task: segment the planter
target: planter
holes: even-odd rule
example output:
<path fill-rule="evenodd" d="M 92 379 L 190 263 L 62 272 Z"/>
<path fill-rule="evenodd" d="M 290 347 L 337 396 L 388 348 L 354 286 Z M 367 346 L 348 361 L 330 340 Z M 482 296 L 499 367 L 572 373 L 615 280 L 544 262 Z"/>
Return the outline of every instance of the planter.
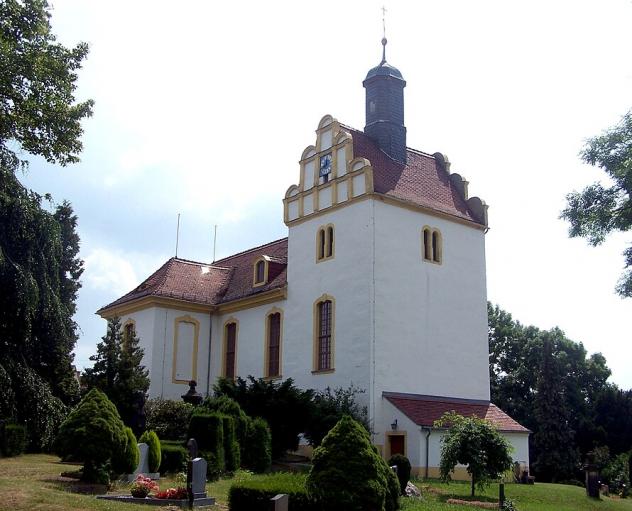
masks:
<path fill-rule="evenodd" d="M 132 497 L 136 498 L 140 498 L 145 499 L 149 493 L 150 492 L 140 491 L 132 491 L 131 493 Z"/>

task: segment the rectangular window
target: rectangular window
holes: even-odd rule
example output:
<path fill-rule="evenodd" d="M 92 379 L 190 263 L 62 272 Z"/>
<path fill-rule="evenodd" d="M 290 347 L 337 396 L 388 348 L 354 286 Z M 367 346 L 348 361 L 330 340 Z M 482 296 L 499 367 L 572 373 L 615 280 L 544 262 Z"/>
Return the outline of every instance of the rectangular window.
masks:
<path fill-rule="evenodd" d="M 235 366 L 236 344 L 236 323 L 229 323 L 226 328 L 225 366 L 224 375 L 226 378 L 233 379 L 235 378 Z"/>
<path fill-rule="evenodd" d="M 269 325 L 268 326 L 269 335 L 268 344 L 268 372 L 267 376 L 271 377 L 280 375 L 280 341 L 281 333 L 280 329 L 281 325 L 281 318 L 280 313 L 275 313 L 268 316 Z"/>
<path fill-rule="evenodd" d="M 327 370 L 331 369 L 331 328 L 332 318 L 331 311 L 332 303 L 329 299 L 318 304 L 318 323 L 319 327 L 318 344 L 318 351 L 317 370 Z"/>

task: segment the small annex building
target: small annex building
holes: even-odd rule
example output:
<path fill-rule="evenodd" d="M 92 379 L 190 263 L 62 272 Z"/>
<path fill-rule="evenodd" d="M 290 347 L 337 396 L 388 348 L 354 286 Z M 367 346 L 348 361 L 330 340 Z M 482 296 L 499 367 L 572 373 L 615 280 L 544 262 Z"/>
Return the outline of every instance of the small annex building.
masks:
<path fill-rule="evenodd" d="M 400 71 L 386 62 L 384 51 L 381 63 L 369 71 L 363 83 L 366 93 L 366 127 L 362 130 L 355 129 L 326 114 L 317 125 L 316 137 L 301 153 L 297 183 L 288 188 L 283 198 L 288 237 L 209 263 L 172 258 L 136 288 L 97 311 L 103 318 L 120 317 L 127 332 L 135 331 L 145 352 L 143 362 L 150 374 L 150 397 L 180 399 L 191 379 L 198 381 L 197 391 L 209 394 L 218 377 L 292 378 L 299 387 L 319 389 L 354 386 L 365 391 L 359 397 L 367 407 L 375 444 L 386 458 L 397 452 L 405 454 L 419 476 L 438 476 L 442 430 L 434 428 L 433 422 L 447 411 L 487 418 L 512 442 L 514 460 L 529 463 L 528 431 L 490 402 L 485 247 L 485 234 L 488 227 L 487 206 L 480 198 L 468 196 L 468 182 L 451 168 L 449 160 L 441 153 L 430 154 L 407 147 L 404 120 L 404 80 Z M 457 469 L 455 477 L 466 477 L 465 469 Z"/>

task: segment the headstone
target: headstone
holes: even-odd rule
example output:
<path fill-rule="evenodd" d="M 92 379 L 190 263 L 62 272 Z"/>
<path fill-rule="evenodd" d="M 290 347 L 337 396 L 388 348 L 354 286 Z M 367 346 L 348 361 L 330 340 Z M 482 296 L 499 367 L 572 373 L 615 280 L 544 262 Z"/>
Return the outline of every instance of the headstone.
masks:
<path fill-rule="evenodd" d="M 201 458 L 196 458 L 191 461 L 191 481 L 190 486 L 194 499 L 205 498 L 206 496 L 206 485 L 207 463 L 205 459 Z"/>
<path fill-rule="evenodd" d="M 289 505 L 289 496 L 286 494 L 279 494 L 274 497 L 270 499 L 270 508 L 269 506 L 270 511 L 288 511 Z"/>
<path fill-rule="evenodd" d="M 190 438 L 188 442 L 187 443 L 187 447 L 189 451 L 189 455 L 190 459 L 193 459 L 198 457 L 198 447 L 197 442 L 194 438 Z"/>
<path fill-rule="evenodd" d="M 148 460 L 148 456 L 149 448 L 148 444 L 144 443 L 139 443 L 138 446 L 140 455 L 139 460 L 139 464 L 134 472 L 134 476 L 141 474 L 147 475 L 149 471 Z"/>

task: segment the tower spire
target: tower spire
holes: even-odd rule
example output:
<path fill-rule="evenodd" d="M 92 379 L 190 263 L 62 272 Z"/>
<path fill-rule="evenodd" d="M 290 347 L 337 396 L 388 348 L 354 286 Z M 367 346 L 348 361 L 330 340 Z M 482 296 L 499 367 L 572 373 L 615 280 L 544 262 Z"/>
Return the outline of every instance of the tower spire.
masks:
<path fill-rule="evenodd" d="M 381 41 L 383 47 L 383 51 L 382 60 L 380 64 L 384 64 L 386 61 L 385 51 L 387 42 L 386 36 L 385 23 L 386 10 L 385 6 L 382 7 L 382 11 L 383 17 L 382 16 L 383 28 L 383 37 Z"/>

